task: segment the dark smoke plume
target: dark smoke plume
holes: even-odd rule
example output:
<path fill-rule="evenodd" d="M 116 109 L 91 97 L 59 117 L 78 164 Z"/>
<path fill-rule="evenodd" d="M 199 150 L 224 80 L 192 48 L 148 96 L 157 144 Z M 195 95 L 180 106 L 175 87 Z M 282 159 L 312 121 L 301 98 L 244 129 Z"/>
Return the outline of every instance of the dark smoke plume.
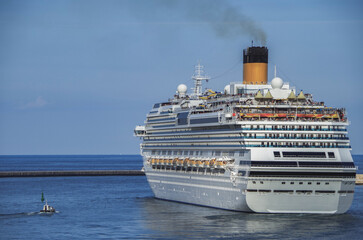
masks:
<path fill-rule="evenodd" d="M 266 35 L 262 28 L 255 23 L 250 17 L 245 15 L 240 8 L 237 8 L 230 5 L 228 0 L 138 0 L 139 1 L 134 0 L 132 8 L 134 15 L 141 19 L 147 19 L 150 23 L 156 19 L 162 19 L 166 16 L 174 20 L 180 18 L 179 13 L 184 13 L 183 21 L 187 17 L 186 22 L 193 24 L 209 24 L 218 37 L 226 38 L 246 35 L 256 42 L 265 45 L 266 43 Z M 154 11 L 148 11 L 156 6 L 160 8 Z M 140 7 L 146 9 L 146 11 L 140 11 Z M 160 14 L 160 11 L 166 11 L 164 12 Z"/>
<path fill-rule="evenodd" d="M 195 1 L 186 0 L 186 1 L 179 2 L 181 6 L 185 7 L 187 14 L 191 19 L 207 23 L 214 29 L 217 36 L 222 37 L 235 37 L 243 35 L 247 35 L 251 36 L 253 41 L 259 42 L 263 45 L 267 44 L 266 43 L 266 35 L 262 28 L 257 25 L 251 18 L 243 14 L 240 10 L 229 5 L 228 2 L 223 0 Z M 167 1 L 170 8 L 172 6 L 171 1 Z"/>

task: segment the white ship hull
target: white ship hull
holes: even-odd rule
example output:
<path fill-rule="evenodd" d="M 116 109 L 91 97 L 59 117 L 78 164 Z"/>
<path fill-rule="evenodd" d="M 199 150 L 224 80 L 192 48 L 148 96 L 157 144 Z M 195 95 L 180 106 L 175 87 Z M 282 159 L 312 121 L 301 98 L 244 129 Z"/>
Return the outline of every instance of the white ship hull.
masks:
<path fill-rule="evenodd" d="M 323 178 L 267 178 L 243 176 L 235 176 L 231 171 L 227 171 L 223 174 L 216 175 L 205 172 L 178 172 L 159 169 L 152 169 L 148 164 L 145 157 L 145 172 L 151 188 L 156 198 L 173 201 L 229 210 L 246 212 L 267 213 L 283 213 L 340 214 L 346 212 L 352 204 L 354 193 L 354 179 L 345 180 L 341 179 Z"/>
<path fill-rule="evenodd" d="M 339 190 L 334 193 L 304 193 L 298 193 L 299 190 L 289 189 L 294 192 L 281 193 L 269 192 L 247 192 L 246 184 L 240 184 L 235 187 L 227 177 L 222 177 L 212 180 L 209 177 L 191 176 L 182 180 L 178 177 L 172 176 L 166 176 L 169 174 L 162 174 L 146 173 L 151 188 L 156 198 L 167 200 L 223 209 L 237 211 L 263 213 L 297 213 L 338 214 L 345 213 L 351 206 L 353 199 L 353 193 L 337 193 Z M 215 180 L 225 180 L 225 182 L 217 184 Z M 268 180 L 263 182 L 269 184 Z M 341 185 L 341 183 L 336 184 Z"/>
<path fill-rule="evenodd" d="M 244 190 L 246 189 L 246 181 L 241 181 L 237 184 L 233 184 L 228 176 L 217 176 L 219 177 L 201 175 L 173 174 L 162 172 L 155 173 L 146 171 L 146 175 L 151 188 L 156 198 L 180 202 L 229 210 L 251 212 L 246 203 L 246 194 Z"/>

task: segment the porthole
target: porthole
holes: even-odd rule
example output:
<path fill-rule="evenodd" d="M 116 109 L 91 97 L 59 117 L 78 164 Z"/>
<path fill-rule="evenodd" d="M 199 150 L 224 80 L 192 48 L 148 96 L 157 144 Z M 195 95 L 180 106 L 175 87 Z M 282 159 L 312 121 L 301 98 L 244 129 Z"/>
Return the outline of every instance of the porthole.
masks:
<path fill-rule="evenodd" d="M 317 182 L 317 185 L 320 185 L 320 182 Z"/>
<path fill-rule="evenodd" d="M 299 182 L 300 185 L 304 184 L 302 183 L 304 182 Z"/>
<path fill-rule="evenodd" d="M 295 184 L 293 183 L 295 182 L 290 182 L 291 185 Z"/>
<path fill-rule="evenodd" d="M 285 184 L 285 182 L 282 182 L 282 184 Z"/>

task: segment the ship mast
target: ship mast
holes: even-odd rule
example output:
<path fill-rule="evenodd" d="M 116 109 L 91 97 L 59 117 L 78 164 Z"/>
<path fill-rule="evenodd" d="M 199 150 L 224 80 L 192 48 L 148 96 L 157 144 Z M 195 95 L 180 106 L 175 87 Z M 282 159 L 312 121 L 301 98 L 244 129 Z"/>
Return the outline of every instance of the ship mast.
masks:
<path fill-rule="evenodd" d="M 195 66 L 195 72 L 191 79 L 193 79 L 195 84 L 194 89 L 193 96 L 200 97 L 198 96 L 202 95 L 202 81 L 205 80 L 207 81 L 211 78 L 205 75 L 204 74 L 204 69 L 203 71 L 204 66 L 200 65 L 200 62 L 197 63 L 199 64 Z"/>

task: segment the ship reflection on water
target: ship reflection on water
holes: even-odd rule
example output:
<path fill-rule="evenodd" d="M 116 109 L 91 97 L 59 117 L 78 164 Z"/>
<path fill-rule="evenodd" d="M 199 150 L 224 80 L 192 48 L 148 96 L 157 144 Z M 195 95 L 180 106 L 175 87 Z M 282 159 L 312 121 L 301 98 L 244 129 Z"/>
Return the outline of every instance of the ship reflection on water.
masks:
<path fill-rule="evenodd" d="M 196 206 L 161 200 L 153 198 L 144 198 L 139 200 L 143 227 L 152 231 L 155 238 L 173 239 L 178 238 L 223 238 L 274 239 L 283 237 L 286 238 L 324 238 L 328 236 L 331 239 L 339 239 L 343 233 L 346 235 L 350 228 L 356 228 L 359 217 L 349 213 L 338 215 L 298 214 L 263 214 L 236 212 Z M 356 234 L 352 232 L 352 237 Z"/>

